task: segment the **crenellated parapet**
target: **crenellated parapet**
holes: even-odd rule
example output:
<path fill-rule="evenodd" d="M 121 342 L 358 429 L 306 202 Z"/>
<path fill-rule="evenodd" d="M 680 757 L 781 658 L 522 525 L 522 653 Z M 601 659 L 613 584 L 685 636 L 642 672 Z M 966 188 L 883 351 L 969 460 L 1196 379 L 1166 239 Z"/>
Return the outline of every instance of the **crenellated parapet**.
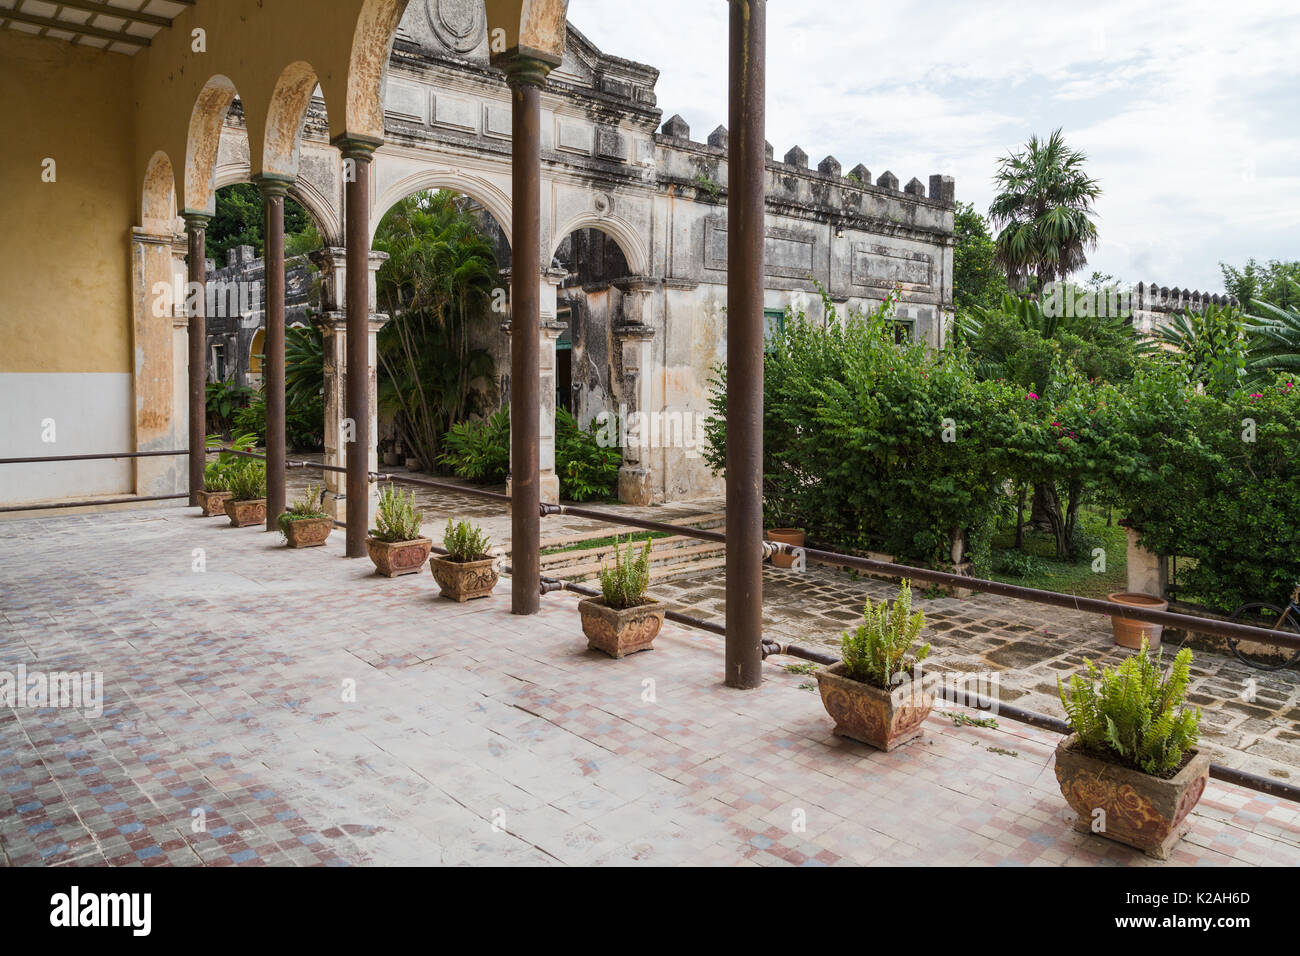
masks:
<path fill-rule="evenodd" d="M 1165 313 L 1188 312 L 1200 312 L 1210 305 L 1218 307 L 1239 306 L 1239 301 L 1236 297 L 1224 294 L 1203 293 L 1197 290 L 1163 287 L 1153 283 L 1139 282 L 1135 289 L 1135 309 L 1145 311 Z"/>
<path fill-rule="evenodd" d="M 914 176 L 904 186 L 892 171 L 886 170 L 873 180 L 870 170 L 860 162 L 845 174 L 842 163 L 834 156 L 826 156 L 813 167 L 807 153 L 796 143 L 778 160 L 771 145 L 767 144 L 767 197 L 769 208 L 782 213 L 834 220 L 836 224 L 892 233 L 952 236 L 956 186 L 952 176 L 935 174 L 928 177 L 928 184 Z M 717 126 L 703 142 L 692 139 L 690 125 L 677 113 L 666 120 L 654 138 L 657 149 L 656 174 L 660 184 L 707 202 L 725 203 L 729 135 L 725 126 Z"/>

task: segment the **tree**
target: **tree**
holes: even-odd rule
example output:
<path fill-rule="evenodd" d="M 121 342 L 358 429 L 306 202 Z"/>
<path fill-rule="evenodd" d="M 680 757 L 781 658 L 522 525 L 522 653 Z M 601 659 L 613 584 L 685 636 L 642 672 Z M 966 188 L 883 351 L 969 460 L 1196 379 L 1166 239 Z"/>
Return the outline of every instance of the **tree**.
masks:
<path fill-rule="evenodd" d="M 1199 313 L 1175 313 L 1167 325 L 1161 326 L 1156 333 L 1157 340 L 1175 349 L 1173 361 L 1186 371 L 1189 381 L 1220 391 L 1230 391 L 1246 385 L 1247 361 L 1247 343 L 1243 318 L 1239 310 L 1231 306 L 1221 307 L 1211 304 Z"/>
<path fill-rule="evenodd" d="M 1294 283 L 1300 281 L 1300 261 L 1285 262 L 1271 259 L 1266 266 L 1261 266 L 1252 256 L 1241 270 L 1221 262 L 1220 267 L 1227 293 L 1238 299 L 1240 307 L 1247 311 L 1253 310 L 1259 302 L 1268 302 L 1282 309 L 1300 307 L 1300 290 Z"/>
<path fill-rule="evenodd" d="M 228 250 L 238 245 L 252 245 L 256 257 L 262 257 L 264 252 L 264 211 L 261 190 L 253 183 L 238 183 L 219 189 L 216 194 L 216 208 L 206 233 L 206 254 L 220 267 L 225 264 Z M 307 210 L 292 198 L 286 198 L 284 212 L 287 255 L 297 255 L 322 246 L 316 227 Z"/>
<path fill-rule="evenodd" d="M 438 461 L 443 434 L 471 411 L 473 387 L 491 376 L 491 357 L 485 350 L 470 348 L 471 325 L 486 319 L 492 289 L 498 280 L 495 252 L 469 203 L 454 193 L 420 191 L 399 202 L 382 219 L 373 246 L 390 255 L 376 277 L 379 308 L 393 317 L 379 334 L 378 355 L 382 375 L 379 385 L 381 403 L 393 413 L 404 444 L 424 468 L 431 471 Z"/>
<path fill-rule="evenodd" d="M 996 248 L 986 221 L 974 208 L 972 204 L 957 202 L 954 218 L 954 232 L 955 236 L 953 289 L 955 310 L 962 311 L 974 306 L 991 306 L 997 303 L 1007 287 L 1005 276 L 1000 272 L 996 260 Z"/>
<path fill-rule="evenodd" d="M 1023 151 L 1013 152 L 1000 160 L 994 182 L 998 192 L 990 206 L 989 217 L 1000 231 L 995 239 L 996 260 L 1005 270 L 1009 281 L 1015 288 L 1025 288 L 1031 275 L 1037 277 L 1040 286 L 1055 279 L 1064 279 L 1087 263 L 1085 251 L 1096 246 L 1097 230 L 1091 217 L 1096 214 L 1093 204 L 1102 192 L 1098 183 L 1084 173 L 1085 153 L 1068 148 L 1058 127 L 1045 142 L 1033 135 Z"/>
<path fill-rule="evenodd" d="M 1253 371 L 1282 371 L 1290 373 L 1300 371 L 1300 305 L 1294 304 L 1288 306 L 1260 300 L 1255 306 L 1264 314 L 1247 316 L 1251 321 L 1246 330 L 1253 338 L 1248 367 Z M 1293 303 L 1300 303 L 1300 282 L 1290 280 L 1291 293 L 1290 297 Z"/>

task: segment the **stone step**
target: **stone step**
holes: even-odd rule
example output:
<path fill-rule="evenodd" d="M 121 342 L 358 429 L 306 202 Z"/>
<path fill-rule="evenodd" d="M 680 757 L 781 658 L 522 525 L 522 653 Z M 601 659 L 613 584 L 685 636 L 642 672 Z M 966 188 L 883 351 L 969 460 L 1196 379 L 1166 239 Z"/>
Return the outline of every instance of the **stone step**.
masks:
<path fill-rule="evenodd" d="M 653 540 L 650 556 L 651 580 L 659 580 L 670 574 L 682 574 L 698 570 L 707 562 L 724 556 L 724 547 L 720 543 L 701 541 L 685 535 Z M 593 548 L 542 556 L 541 570 L 544 575 L 572 581 L 595 580 L 601 568 L 613 564 L 614 545 Z"/>
<path fill-rule="evenodd" d="M 594 526 L 590 529 L 557 534 L 543 537 L 539 546 L 544 549 L 562 547 L 599 538 L 611 537 L 615 535 L 624 536 L 631 534 L 643 533 L 645 529 L 624 525 L 613 524 Z M 725 525 L 725 513 L 717 512 L 690 516 L 684 518 L 663 522 L 677 526 L 711 530 Z"/>

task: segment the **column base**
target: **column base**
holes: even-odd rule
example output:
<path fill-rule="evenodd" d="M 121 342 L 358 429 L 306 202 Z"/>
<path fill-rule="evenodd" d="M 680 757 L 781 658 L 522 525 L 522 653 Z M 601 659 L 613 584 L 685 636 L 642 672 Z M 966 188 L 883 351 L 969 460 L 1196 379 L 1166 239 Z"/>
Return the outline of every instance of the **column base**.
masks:
<path fill-rule="evenodd" d="M 653 491 L 651 485 L 651 473 L 648 469 L 638 466 L 622 465 L 619 470 L 618 481 L 618 500 L 622 503 L 643 506 L 653 504 Z"/>

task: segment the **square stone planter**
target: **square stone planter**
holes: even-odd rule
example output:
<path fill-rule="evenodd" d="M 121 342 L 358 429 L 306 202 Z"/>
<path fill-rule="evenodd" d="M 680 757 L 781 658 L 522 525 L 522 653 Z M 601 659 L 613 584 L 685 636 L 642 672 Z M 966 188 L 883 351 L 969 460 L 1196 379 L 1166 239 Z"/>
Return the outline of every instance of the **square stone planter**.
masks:
<path fill-rule="evenodd" d="M 333 528 L 333 519 L 326 517 L 302 518 L 283 522 L 282 526 L 289 548 L 303 548 L 323 546 Z"/>
<path fill-rule="evenodd" d="M 588 639 L 588 647 L 605 653 L 614 658 L 621 658 L 629 654 L 650 649 L 663 623 L 665 612 L 654 599 L 646 598 L 644 604 L 620 610 L 609 607 L 602 598 L 587 598 L 578 603 L 584 633 Z"/>
<path fill-rule="evenodd" d="M 491 558 L 467 562 L 459 562 L 440 555 L 432 555 L 429 559 L 430 569 L 440 588 L 442 596 L 461 603 L 474 599 L 490 596 L 498 580 L 499 575 L 495 567 L 497 559 Z"/>
<path fill-rule="evenodd" d="M 196 493 L 198 504 L 202 511 L 204 516 L 217 516 L 225 514 L 225 502 L 231 499 L 230 491 L 209 491 L 201 490 Z"/>
<path fill-rule="evenodd" d="M 933 706 L 934 696 L 931 682 L 924 678 L 919 682 L 908 680 L 888 691 L 853 679 L 845 675 L 845 665 L 841 662 L 815 672 L 824 707 L 835 722 L 834 732 L 887 752 L 923 733 L 923 725 Z"/>
<path fill-rule="evenodd" d="M 1096 834 L 1137 849 L 1156 859 L 1167 860 L 1172 848 L 1189 828 L 1187 818 L 1200 799 L 1208 782 L 1210 763 L 1209 756 L 1193 749 L 1190 758 L 1172 778 L 1166 779 L 1113 763 L 1083 751 L 1078 745 L 1077 735 L 1072 734 L 1056 746 L 1055 771 L 1063 796 L 1078 816 L 1073 826 L 1080 832 Z"/>
<path fill-rule="evenodd" d="M 241 528 L 258 525 L 264 525 L 266 520 L 266 499 L 255 499 L 242 501 L 227 500 L 224 504 L 224 510 L 230 520 L 232 526 Z"/>
<path fill-rule="evenodd" d="M 418 573 L 429 556 L 432 545 L 431 539 L 422 538 L 401 542 L 384 542 L 372 537 L 367 537 L 368 553 L 379 574 L 390 577 Z"/>

